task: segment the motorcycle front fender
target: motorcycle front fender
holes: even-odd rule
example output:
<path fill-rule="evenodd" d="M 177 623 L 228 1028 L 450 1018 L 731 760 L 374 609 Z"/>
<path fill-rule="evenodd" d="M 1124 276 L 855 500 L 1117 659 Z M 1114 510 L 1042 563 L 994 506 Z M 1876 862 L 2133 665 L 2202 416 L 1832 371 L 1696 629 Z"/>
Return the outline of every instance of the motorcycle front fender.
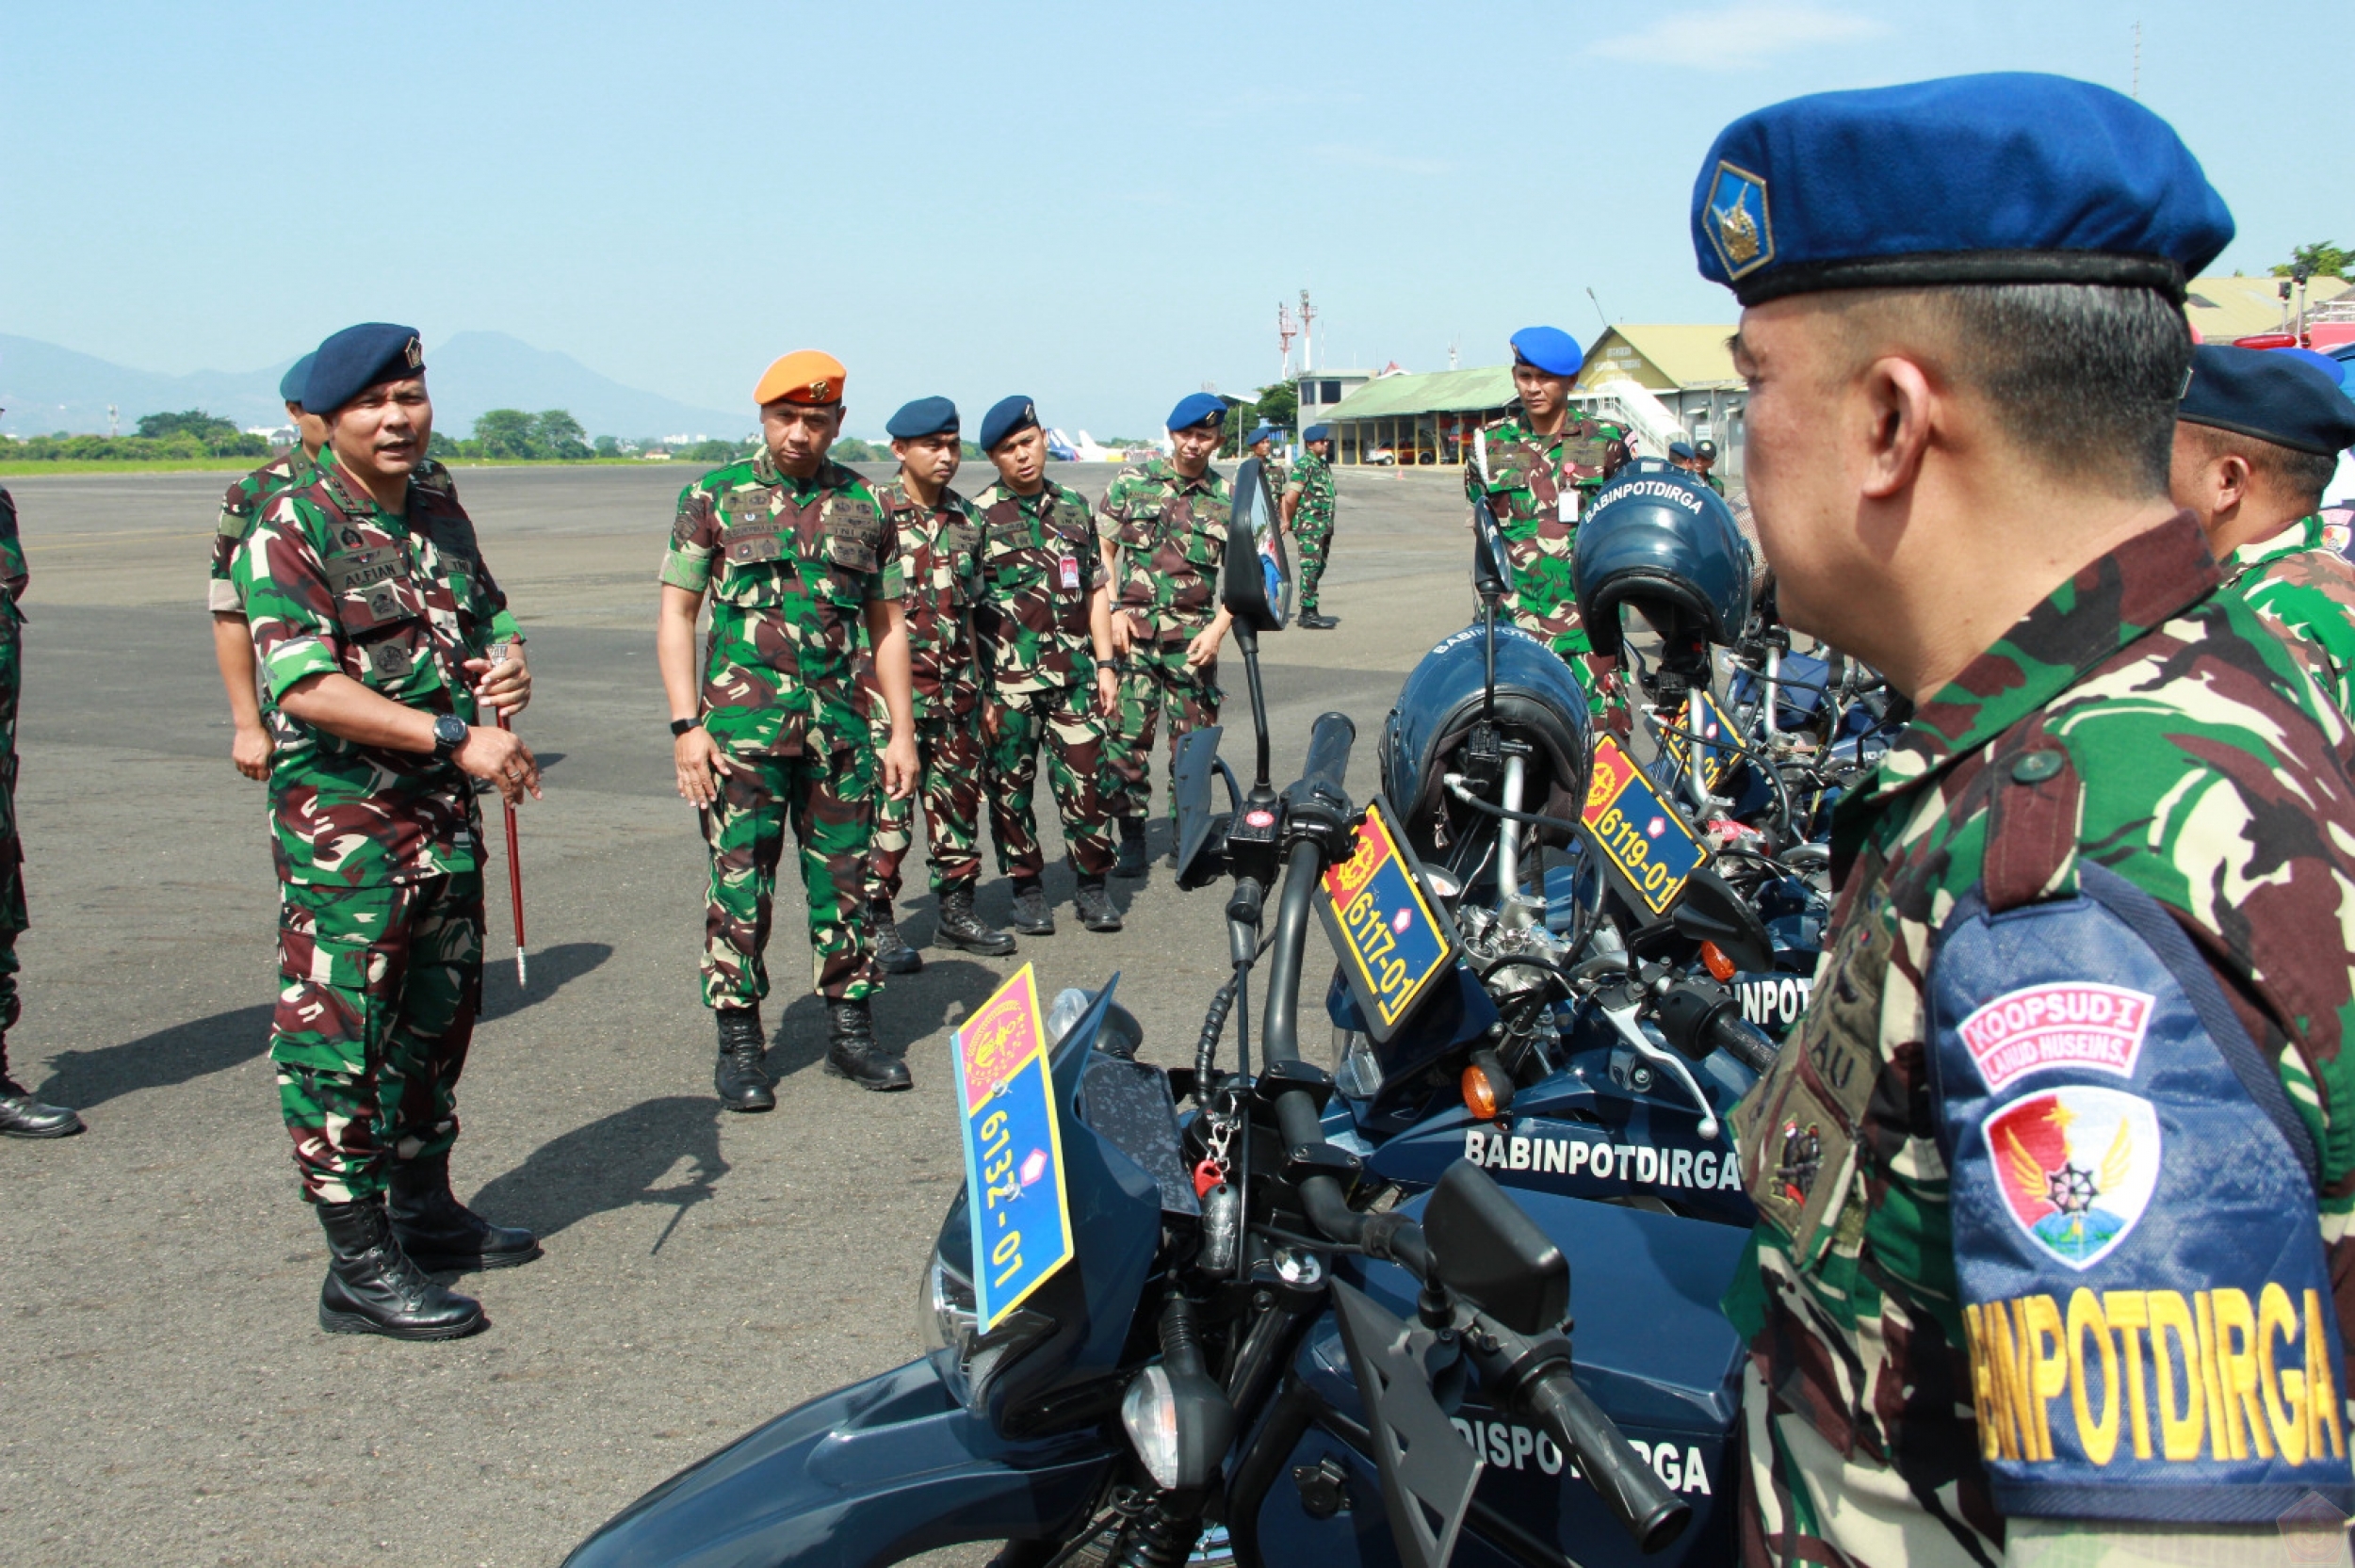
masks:
<path fill-rule="evenodd" d="M 867 1568 L 964 1541 L 1052 1538 L 1072 1526 L 1094 1499 L 1116 1454 L 1095 1428 L 1019 1443 L 1007 1441 L 966 1414 L 927 1361 L 920 1360 L 799 1406 L 668 1479 L 606 1524 L 565 1560 L 570 1568 Z"/>

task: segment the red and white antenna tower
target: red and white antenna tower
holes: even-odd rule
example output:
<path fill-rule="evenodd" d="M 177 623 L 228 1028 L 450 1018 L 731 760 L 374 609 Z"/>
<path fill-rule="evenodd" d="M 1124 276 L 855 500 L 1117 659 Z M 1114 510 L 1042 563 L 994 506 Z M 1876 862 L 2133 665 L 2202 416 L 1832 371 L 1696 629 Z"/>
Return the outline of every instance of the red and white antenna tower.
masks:
<path fill-rule="evenodd" d="M 1311 303 L 1309 292 L 1305 287 L 1300 293 L 1300 312 L 1303 350 L 1302 372 L 1306 374 L 1313 369 L 1313 321 L 1317 313 Z"/>
<path fill-rule="evenodd" d="M 1291 377 L 1290 345 L 1297 331 L 1285 302 L 1279 300 L 1277 325 L 1282 355 L 1281 379 L 1289 380 Z"/>

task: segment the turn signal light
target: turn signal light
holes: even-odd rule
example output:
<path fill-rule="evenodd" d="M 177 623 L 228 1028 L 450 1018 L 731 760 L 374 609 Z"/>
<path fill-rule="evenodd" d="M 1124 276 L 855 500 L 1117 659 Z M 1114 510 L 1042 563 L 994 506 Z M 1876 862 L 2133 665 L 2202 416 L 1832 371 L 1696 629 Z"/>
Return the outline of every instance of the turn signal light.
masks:
<path fill-rule="evenodd" d="M 1703 941 L 1700 945 L 1700 957 L 1709 974 L 1719 982 L 1730 982 L 1737 972 L 1736 965 L 1713 942 Z"/>
<path fill-rule="evenodd" d="M 1465 1068 L 1461 1077 L 1461 1091 L 1465 1106 L 1471 1115 L 1482 1120 L 1492 1120 L 1500 1114 L 1504 1099 L 1484 1067 L 1475 1063 Z"/>

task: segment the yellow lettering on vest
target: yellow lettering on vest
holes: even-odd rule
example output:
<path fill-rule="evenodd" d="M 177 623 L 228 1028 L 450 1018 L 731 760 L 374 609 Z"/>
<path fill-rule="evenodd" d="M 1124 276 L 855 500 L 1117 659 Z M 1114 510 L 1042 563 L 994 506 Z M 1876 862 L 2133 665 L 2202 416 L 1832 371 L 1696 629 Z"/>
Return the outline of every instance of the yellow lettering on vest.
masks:
<path fill-rule="evenodd" d="M 1963 1310 L 1971 1368 L 1975 1415 L 1983 1460 L 2013 1458 L 2006 1412 L 1997 1400 L 1991 1350 L 1981 1306 L 1966 1301 Z M 2000 1307 L 1986 1309 L 2000 1313 Z"/>
<path fill-rule="evenodd" d="M 2063 1319 L 2059 1306 L 2050 1295 L 2040 1294 L 2022 1299 L 2022 1345 L 2033 1359 L 2033 1403 L 2038 1459 L 2050 1460 L 2055 1457 L 2051 1436 L 2049 1402 L 2068 1390 L 2068 1358 Z"/>
<path fill-rule="evenodd" d="M 2198 1460 L 2206 1425 L 2203 1371 L 2193 1314 L 2183 1294 L 2175 1291 L 2149 1291 L 2146 1296 L 2164 1458 L 2172 1462 Z M 2177 1349 L 2181 1349 L 2182 1403 L 2178 1403 Z"/>
<path fill-rule="evenodd" d="M 2247 1457 L 2251 1449 L 2260 1460 L 2271 1460 L 2276 1455 L 2259 1389 L 2259 1365 L 2255 1313 L 2245 1291 L 2228 1287 L 2208 1292 L 2215 1321 L 2218 1376 L 2232 1412 L 2231 1422 L 2239 1457 Z"/>
<path fill-rule="evenodd" d="M 2035 1382 L 2032 1340 L 2026 1329 L 2026 1300 L 2021 1297 L 1994 1308 L 2001 1323 L 2000 1335 L 2006 1352 L 2001 1372 L 2017 1433 L 2018 1457 L 2028 1462 L 2046 1458 L 2037 1440 L 2038 1427 L 2033 1391 Z"/>
<path fill-rule="evenodd" d="M 2137 1460 L 2153 1457 L 2143 1361 L 2141 1331 L 2150 1326 L 2143 1291 L 2113 1291 L 2104 1293 L 2102 1302 L 2107 1324 L 2116 1333 L 2121 1346 L 2126 1371 L 2128 1407 L 2131 1412 L 2133 1451 Z"/>
<path fill-rule="evenodd" d="M 1983 1321 L 1988 1335 L 1990 1396 L 1996 1409 L 2000 1448 L 2003 1457 L 2017 1460 L 2034 1458 L 2032 1428 L 2022 1423 L 2027 1404 L 2020 1391 L 2018 1354 L 2012 1314 L 2007 1302 L 1992 1302 L 1984 1307 Z"/>
<path fill-rule="evenodd" d="M 2278 1366 L 2275 1351 L 2276 1338 L 2294 1344 L 2298 1334 L 2298 1317 L 2286 1291 L 2279 1283 L 2267 1282 L 2261 1292 L 2255 1324 L 2258 1384 L 2264 1400 L 2266 1419 L 2285 1462 L 2301 1465 L 2307 1459 L 2307 1415 L 2303 1369 Z"/>
<path fill-rule="evenodd" d="M 2246 1458 L 2246 1436 L 2239 1429 L 2238 1411 L 2219 1360 L 2211 1294 L 2202 1290 L 2194 1294 L 2193 1301 L 2201 1383 L 2208 1403 L 2210 1457 L 2220 1461 Z"/>
<path fill-rule="evenodd" d="M 2071 1295 L 2068 1308 L 2066 1335 L 2068 1351 L 2069 1387 L 2079 1443 L 2087 1457 L 2098 1465 L 2108 1465 L 2116 1454 L 2120 1424 L 2120 1392 L 2118 1358 L 2101 1305 L 2090 1289 L 2080 1286 Z M 2095 1417 L 2088 1398 L 2085 1341 L 2090 1336 L 2099 1352 L 2103 1382 L 2101 1414 Z"/>
<path fill-rule="evenodd" d="M 2305 1450 L 2311 1459 L 2319 1460 L 2326 1455 L 2334 1460 L 2347 1456 L 2341 1410 L 2320 1292 L 2310 1288 L 2303 1292 L 2305 1365 L 2304 1379 L 2308 1432 Z"/>

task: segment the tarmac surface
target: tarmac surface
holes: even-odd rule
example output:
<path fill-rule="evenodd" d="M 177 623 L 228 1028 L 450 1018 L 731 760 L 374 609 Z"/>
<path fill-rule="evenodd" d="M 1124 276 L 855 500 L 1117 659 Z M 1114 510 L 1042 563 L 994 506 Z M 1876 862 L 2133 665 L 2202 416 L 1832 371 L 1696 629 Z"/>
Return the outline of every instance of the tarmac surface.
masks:
<path fill-rule="evenodd" d="M 90 1131 L 63 1142 L 0 1141 L 0 1562 L 187 1564 L 549 1564 L 650 1486 L 796 1403 L 918 1355 L 917 1281 L 962 1171 L 946 1073 L 949 1029 L 1026 961 L 1048 994 L 1117 972 L 1154 1057 L 1189 1061 L 1203 1010 L 1226 972 L 1220 894 L 1178 895 L 1160 864 L 1145 884 L 1114 881 L 1128 929 L 1091 935 L 1070 916 L 1068 870 L 1049 874 L 1063 929 L 1004 961 L 936 953 L 876 1001 L 878 1035 L 911 1061 L 914 1091 L 874 1096 L 822 1073 L 822 1012 L 799 986 L 805 941 L 798 885 L 781 887 L 767 1018 L 781 1107 L 764 1117 L 723 1116 L 711 1094 L 712 1028 L 697 994 L 705 868 L 692 809 L 675 796 L 653 647 L 654 575 L 686 465 L 459 471 L 459 486 L 528 635 L 539 695 L 518 726 L 546 766 L 546 799 L 523 811 L 530 987 L 517 990 L 499 850 L 490 865 L 485 1009 L 461 1093 L 458 1190 L 494 1220 L 537 1228 L 547 1256 L 525 1269 L 462 1279 L 493 1317 L 488 1333 L 440 1346 L 323 1334 L 316 1324 L 325 1243 L 298 1193 L 267 1054 L 276 910 L 261 787 L 235 774 L 203 591 L 221 475 L 13 479 L 31 568 L 19 792 L 33 929 L 20 941 L 25 1015 L 9 1043 L 17 1075 L 46 1098 L 81 1108 Z M 1345 470 L 1324 606 L 1339 630 L 1273 634 L 1263 645 L 1277 786 L 1297 773 L 1312 718 L 1337 708 L 1358 721 L 1353 783 L 1372 789 L 1379 728 L 1405 673 L 1434 641 L 1472 619 L 1457 473 Z M 1242 662 L 1228 645 L 1226 757 L 1248 779 L 1252 752 Z M 902 903 L 903 929 L 922 947 L 934 924 L 929 895 Z M 1096 497 L 1114 470 L 1073 465 L 1056 475 Z M 990 865 L 979 905 L 1002 924 L 1010 892 Z M 927 1560 L 983 1562 L 985 1547 Z"/>

